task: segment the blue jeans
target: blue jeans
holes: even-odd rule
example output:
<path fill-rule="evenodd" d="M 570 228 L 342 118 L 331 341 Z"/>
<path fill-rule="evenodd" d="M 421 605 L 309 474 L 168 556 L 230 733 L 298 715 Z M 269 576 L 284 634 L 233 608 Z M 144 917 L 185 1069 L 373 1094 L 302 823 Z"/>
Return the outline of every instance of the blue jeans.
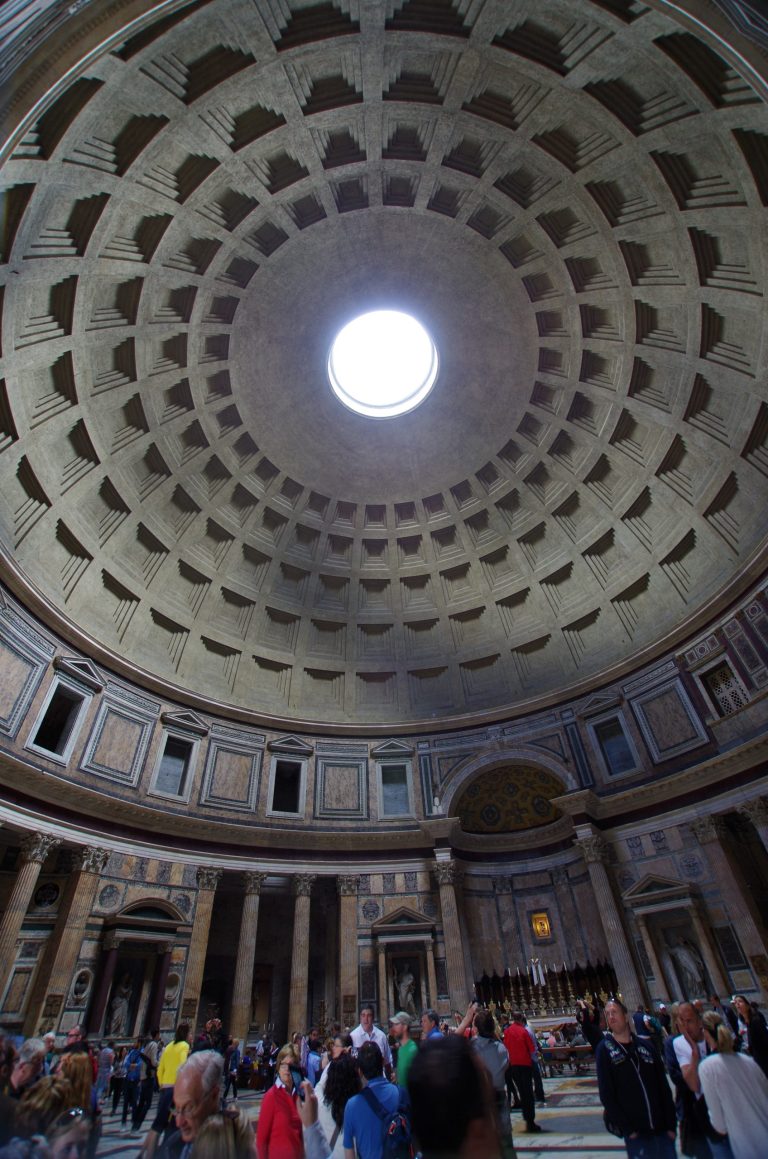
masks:
<path fill-rule="evenodd" d="M 638 1134 L 636 1138 L 625 1137 L 624 1141 L 629 1159 L 676 1159 L 676 1150 L 675 1141 L 665 1132 L 661 1134 L 646 1132 Z"/>

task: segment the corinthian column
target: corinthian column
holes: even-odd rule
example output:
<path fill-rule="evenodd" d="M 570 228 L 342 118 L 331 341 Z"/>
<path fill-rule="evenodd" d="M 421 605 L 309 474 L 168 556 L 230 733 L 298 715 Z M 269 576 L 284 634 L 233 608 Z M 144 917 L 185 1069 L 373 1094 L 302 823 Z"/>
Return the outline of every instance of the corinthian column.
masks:
<path fill-rule="evenodd" d="M 17 874 L 15 883 L 0 925 L 0 995 L 4 990 L 15 961 L 16 953 L 16 943 L 43 864 L 51 851 L 60 845 L 59 840 L 35 831 L 24 837 L 21 843 L 21 866 Z"/>
<path fill-rule="evenodd" d="M 338 875 L 337 880 L 337 888 L 339 896 L 339 983 L 342 1025 L 354 1025 L 358 1005 L 357 996 L 358 962 L 357 919 L 357 898 L 359 877 L 354 875 Z"/>
<path fill-rule="evenodd" d="M 697 839 L 705 850 L 713 878 L 718 884 L 729 920 L 736 930 L 742 945 L 750 960 L 754 957 L 761 958 L 768 953 L 768 949 L 754 916 L 752 908 L 734 872 L 722 841 L 727 831 L 724 819 L 715 815 L 695 820 L 691 827 Z"/>
<path fill-rule="evenodd" d="M 624 1001 L 630 1010 L 645 1004 L 645 997 L 638 977 L 620 912 L 616 902 L 606 868 L 609 847 L 599 833 L 578 838 L 575 843 L 581 850 L 586 862 L 596 902 L 596 912 L 601 922 Z"/>
<path fill-rule="evenodd" d="M 241 920 L 230 1021 L 232 1036 L 239 1038 L 244 1044 L 248 1034 L 252 1004 L 254 961 L 257 933 L 260 896 L 261 888 L 268 874 L 259 872 L 244 872 L 245 892 Z"/>
<path fill-rule="evenodd" d="M 41 1028 L 37 1025 L 44 1009 L 62 1008 L 64 999 L 70 987 L 82 945 L 87 922 L 92 910 L 98 883 L 109 855 L 107 851 L 96 847 L 84 847 L 73 853 L 71 871 L 59 909 L 53 933 L 46 943 L 43 958 L 28 1006 L 28 1010 L 24 1025 L 24 1033 L 29 1036 Z M 58 1029 L 58 1023 L 51 1028 L 47 1021 L 44 1029 Z"/>
<path fill-rule="evenodd" d="M 292 887 L 295 897 L 293 941 L 290 984 L 288 1033 L 289 1038 L 295 1031 L 306 1031 L 308 980 L 310 910 L 311 902 L 311 891 L 316 875 L 298 874 L 293 877 Z"/>
<path fill-rule="evenodd" d="M 204 971 L 215 891 L 222 874 L 222 870 L 209 868 L 198 868 L 197 873 L 198 893 L 191 939 L 186 967 L 181 1016 L 183 1020 L 189 1022 L 192 1028 L 196 1027 L 199 1003 Z"/>
<path fill-rule="evenodd" d="M 465 1007 L 468 993 L 465 971 L 462 936 L 456 892 L 456 887 L 461 877 L 456 863 L 452 861 L 437 861 L 432 865 L 438 881 L 446 957 L 447 974 L 451 1008 L 460 1010 Z"/>

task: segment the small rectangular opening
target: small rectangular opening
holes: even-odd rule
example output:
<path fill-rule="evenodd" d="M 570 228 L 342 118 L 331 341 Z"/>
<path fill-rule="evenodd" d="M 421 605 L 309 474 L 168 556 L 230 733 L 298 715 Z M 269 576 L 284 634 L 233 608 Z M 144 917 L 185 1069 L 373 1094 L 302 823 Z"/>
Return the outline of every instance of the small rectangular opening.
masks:
<path fill-rule="evenodd" d="M 611 774 L 620 774 L 634 769 L 636 764 L 634 755 L 626 736 L 621 721 L 617 716 L 594 725 L 594 733 L 600 746 L 604 760 Z"/>
<path fill-rule="evenodd" d="M 53 693 L 32 742 L 35 746 L 61 756 L 65 751 L 85 698 L 76 692 L 60 684 Z"/>
<path fill-rule="evenodd" d="M 381 770 L 382 816 L 400 816 L 407 815 L 410 811 L 407 775 L 407 769 L 405 765 L 384 765 Z"/>
<path fill-rule="evenodd" d="M 172 795 L 179 796 L 183 794 L 185 787 L 193 749 L 193 743 L 169 735 L 166 739 L 165 746 L 156 778 L 155 787 L 156 791 Z"/>
<path fill-rule="evenodd" d="M 272 812 L 299 813 L 300 799 L 302 766 L 298 762 L 278 761 L 275 766 L 272 805 Z"/>

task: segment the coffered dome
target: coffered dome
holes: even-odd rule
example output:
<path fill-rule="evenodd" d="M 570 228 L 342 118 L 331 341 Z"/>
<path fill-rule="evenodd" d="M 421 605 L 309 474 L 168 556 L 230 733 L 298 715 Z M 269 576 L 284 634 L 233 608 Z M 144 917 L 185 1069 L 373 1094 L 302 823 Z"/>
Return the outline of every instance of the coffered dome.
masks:
<path fill-rule="evenodd" d="M 672 644 L 756 575 L 764 553 L 768 430 L 765 286 L 768 171 L 765 59 L 745 41 L 733 51 L 726 22 L 693 20 L 701 6 L 617 0 L 390 0 L 384 4 L 200 0 L 154 7 L 86 53 L 25 119 L 21 85 L 3 163 L 0 539 L 13 588 L 85 651 L 132 678 L 227 712 L 299 726 L 419 726 L 508 713 L 598 682 Z M 432 394 L 412 413 L 383 421 L 353 414 L 332 395 L 325 370 L 334 333 L 355 314 L 379 308 L 408 310 L 428 327 L 441 365 Z"/>

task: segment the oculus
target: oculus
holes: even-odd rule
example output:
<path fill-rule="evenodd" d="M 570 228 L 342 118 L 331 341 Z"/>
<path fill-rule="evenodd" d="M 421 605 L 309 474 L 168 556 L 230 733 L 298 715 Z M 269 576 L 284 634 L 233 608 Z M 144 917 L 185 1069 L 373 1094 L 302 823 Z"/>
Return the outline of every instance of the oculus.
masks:
<path fill-rule="evenodd" d="M 424 327 L 411 315 L 396 310 L 378 310 L 363 314 L 351 320 L 340 330 L 333 342 L 328 359 L 328 376 L 334 394 L 348 408 L 367 417 L 378 418 L 391 418 L 411 411 L 423 402 L 434 386 L 438 371 L 438 356 L 434 342 Z"/>

